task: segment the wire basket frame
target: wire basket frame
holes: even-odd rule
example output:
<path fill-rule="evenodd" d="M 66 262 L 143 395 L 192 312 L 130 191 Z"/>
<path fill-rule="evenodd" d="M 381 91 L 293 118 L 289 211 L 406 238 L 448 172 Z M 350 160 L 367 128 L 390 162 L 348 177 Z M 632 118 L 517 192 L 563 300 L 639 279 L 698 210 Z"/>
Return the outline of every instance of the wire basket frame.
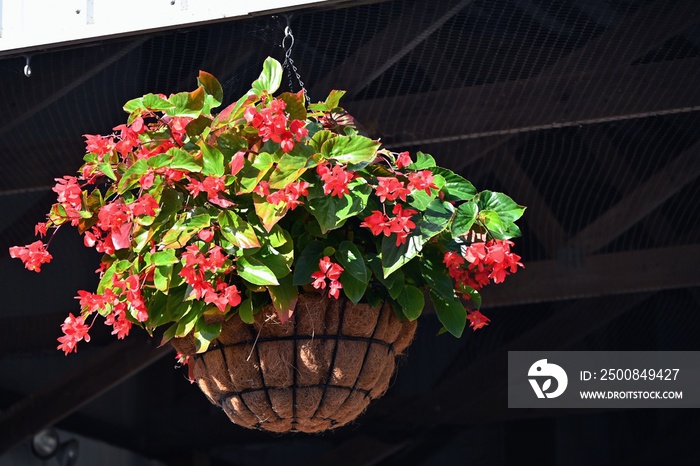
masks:
<path fill-rule="evenodd" d="M 408 347 L 415 333 L 417 322 L 401 321 L 386 302 L 376 309 L 366 304 L 354 304 L 345 299 L 335 300 L 316 294 L 301 294 L 292 319 L 282 325 L 271 307 L 258 314 L 253 325 L 244 324 L 237 315 L 224 322 L 222 333 L 206 352 L 194 355 L 194 336 L 173 340 L 173 346 L 183 354 L 191 354 L 192 376 L 212 404 L 219 405 L 233 422 L 247 428 L 277 432 L 318 432 L 339 427 L 356 419 L 366 408 L 371 401 L 383 395 L 388 387 L 395 369 L 395 359 Z"/>

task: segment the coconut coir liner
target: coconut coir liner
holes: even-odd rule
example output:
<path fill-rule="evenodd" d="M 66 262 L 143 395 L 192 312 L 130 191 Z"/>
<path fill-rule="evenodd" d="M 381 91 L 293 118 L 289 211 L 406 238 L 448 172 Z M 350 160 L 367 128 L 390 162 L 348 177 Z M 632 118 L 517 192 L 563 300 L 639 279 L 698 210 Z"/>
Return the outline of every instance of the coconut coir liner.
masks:
<path fill-rule="evenodd" d="M 312 433 L 339 427 L 353 420 L 363 412 L 372 399 L 382 396 L 388 387 L 395 368 L 395 358 L 407 348 L 415 334 L 416 322 L 400 321 L 387 303 L 376 309 L 366 304 L 355 305 L 345 299 L 337 300 L 316 294 L 301 294 L 292 318 L 284 324 L 278 320 L 270 305 L 257 314 L 253 325 L 244 324 L 237 315 L 224 322 L 221 334 L 211 345 L 207 352 L 195 355 L 194 336 L 171 340 L 173 345 L 180 353 L 191 355 L 192 375 L 209 400 L 222 408 L 233 422 L 244 427 L 279 432 L 300 431 Z"/>

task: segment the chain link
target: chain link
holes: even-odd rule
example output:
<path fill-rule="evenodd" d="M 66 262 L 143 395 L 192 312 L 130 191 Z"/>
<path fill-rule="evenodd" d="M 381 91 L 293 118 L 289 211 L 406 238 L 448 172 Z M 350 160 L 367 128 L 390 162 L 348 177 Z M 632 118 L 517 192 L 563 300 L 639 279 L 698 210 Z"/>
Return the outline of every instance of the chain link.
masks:
<path fill-rule="evenodd" d="M 283 66 L 287 71 L 288 75 L 290 91 L 293 91 L 293 73 L 304 95 L 305 103 L 308 107 L 309 101 L 308 92 L 295 64 L 291 56 L 292 51 L 294 44 L 294 37 L 291 28 L 288 24 L 284 31 L 285 35 L 282 41 L 282 46 L 285 51 L 285 58 Z"/>

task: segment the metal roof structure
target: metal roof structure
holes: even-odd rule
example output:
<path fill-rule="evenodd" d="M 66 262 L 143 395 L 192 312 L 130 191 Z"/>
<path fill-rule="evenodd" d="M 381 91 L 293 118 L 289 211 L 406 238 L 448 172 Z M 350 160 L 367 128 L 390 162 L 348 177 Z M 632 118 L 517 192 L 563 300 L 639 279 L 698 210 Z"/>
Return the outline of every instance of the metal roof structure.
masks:
<path fill-rule="evenodd" d="M 172 465 L 264 465 L 523 464 L 696 464 L 699 456 L 693 444 L 700 429 L 700 416 L 692 410 L 508 410 L 505 373 L 508 350 L 699 350 L 700 314 L 700 182 L 700 3 L 695 0 L 377 0 L 333 3 L 278 14 L 98 41 L 32 54 L 32 77 L 23 76 L 24 56 L 7 56 L 0 61 L 3 98 L 0 102 L 0 277 L 3 299 L 0 312 L 0 464 L 32 435 L 49 424 Z M 106 329 L 94 329 L 93 341 L 68 358 L 54 349 L 62 320 L 77 309 L 75 290 L 95 287 L 98 259 L 74 232 L 62 231 L 51 245 L 55 261 L 36 276 L 8 256 L 8 247 L 32 241 L 33 228 L 54 200 L 53 179 L 76 171 L 84 152 L 82 134 L 105 134 L 124 121 L 123 102 L 147 92 L 171 92 L 193 88 L 198 69 L 217 75 L 230 99 L 246 91 L 266 56 L 284 57 L 280 46 L 287 20 L 295 33 L 294 59 L 312 100 L 321 100 L 330 89 L 347 89 L 343 104 L 369 134 L 394 150 L 422 150 L 473 182 L 477 188 L 504 191 L 527 208 L 516 250 L 527 267 L 498 287 L 483 290 L 491 325 L 460 340 L 435 335 L 440 325 L 431 313 L 420 318 L 418 335 L 386 396 L 370 406 L 354 425 L 319 436 L 277 436 L 238 428 L 211 405 L 174 365 L 173 354 L 141 335 L 117 343 Z"/>

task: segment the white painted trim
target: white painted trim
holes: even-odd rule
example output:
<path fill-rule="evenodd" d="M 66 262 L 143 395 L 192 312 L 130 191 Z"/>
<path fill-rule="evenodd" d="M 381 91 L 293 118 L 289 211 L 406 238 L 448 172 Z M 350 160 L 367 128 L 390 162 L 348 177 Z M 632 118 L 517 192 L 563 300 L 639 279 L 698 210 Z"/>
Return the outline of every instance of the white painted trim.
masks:
<path fill-rule="evenodd" d="M 272 12 L 324 3 L 334 3 L 334 0 L 0 0 L 0 56 L 94 40 L 127 35 L 143 32 L 203 24 L 234 19 L 265 12 Z"/>

